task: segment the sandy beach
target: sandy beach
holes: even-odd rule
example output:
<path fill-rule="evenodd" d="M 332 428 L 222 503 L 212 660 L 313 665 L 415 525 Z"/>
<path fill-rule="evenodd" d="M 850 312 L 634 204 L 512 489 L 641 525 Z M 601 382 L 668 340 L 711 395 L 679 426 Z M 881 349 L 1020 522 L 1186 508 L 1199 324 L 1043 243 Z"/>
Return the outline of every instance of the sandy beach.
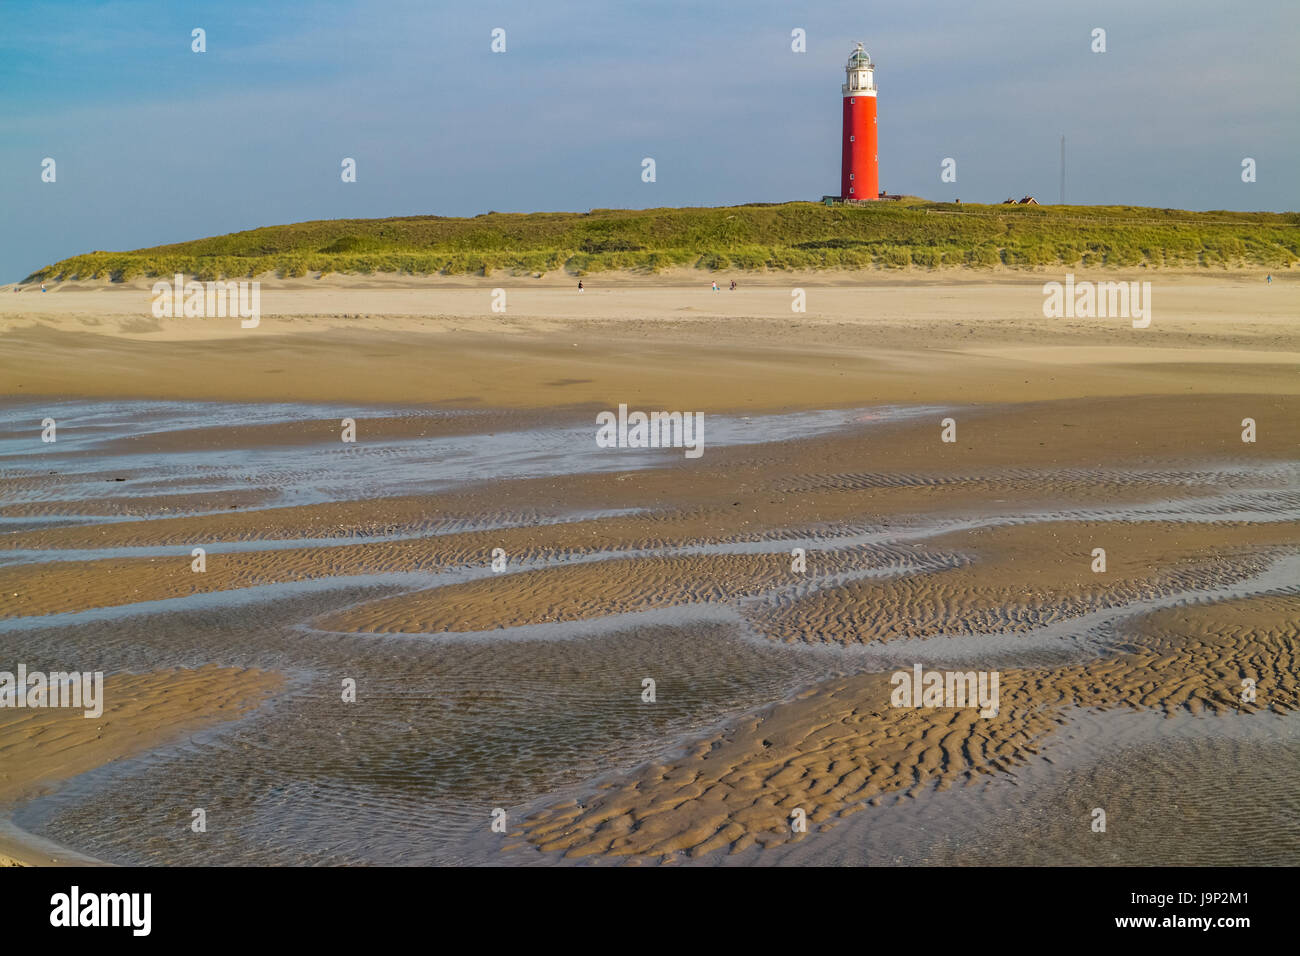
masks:
<path fill-rule="evenodd" d="M 563 276 L 262 278 L 262 316 L 254 329 L 233 318 L 153 318 L 148 281 L 0 286 L 0 666 L 104 671 L 105 718 L 0 708 L 0 862 L 47 863 L 53 848 L 107 863 L 839 863 L 951 806 L 1007 814 L 1029 799 L 1055 809 L 1008 841 L 1005 858 L 1064 864 L 1087 854 L 1062 837 L 1107 795 L 1071 792 L 1075 772 L 1118 781 L 1128 760 L 1159 778 L 1162 726 L 1196 751 L 1140 796 L 1156 807 L 1178 793 L 1197 813 L 1189 837 L 1233 857 L 1234 826 L 1272 826 L 1214 812 L 1221 793 L 1190 778 L 1238 765 L 1230 740 L 1288 759 L 1300 702 L 1295 655 L 1300 607 L 1300 336 L 1297 277 L 1245 270 L 1076 274 L 1076 281 L 1150 281 L 1152 320 L 1044 317 L 1044 272 L 876 272 L 731 276 L 684 270 L 658 275 Z M 891 674 L 914 666 L 1000 674 L 999 712 L 891 704 Z M 597 447 L 597 414 L 620 408 L 704 413 L 704 451 Z M 1005 831 L 982 822 L 932 858 L 996 860 Z M 1160 715 L 1130 752 L 1113 750 L 1099 714 Z M 1142 842 L 1145 863 L 1175 861 L 1184 834 L 1172 829 Z M 190 840 L 188 807 L 213 806 L 211 838 Z M 1270 863 L 1295 862 L 1300 836 L 1284 829 Z M 929 836 L 896 838 L 930 860 Z"/>

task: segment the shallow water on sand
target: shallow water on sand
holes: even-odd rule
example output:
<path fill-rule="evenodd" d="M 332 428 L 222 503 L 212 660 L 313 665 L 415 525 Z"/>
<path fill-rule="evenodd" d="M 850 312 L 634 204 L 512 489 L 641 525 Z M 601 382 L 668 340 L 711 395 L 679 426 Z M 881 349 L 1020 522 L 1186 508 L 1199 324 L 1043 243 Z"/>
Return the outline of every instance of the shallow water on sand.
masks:
<path fill-rule="evenodd" d="M 12 480 L 4 495 L 6 504 L 87 500 L 111 490 L 114 495 L 221 494 L 256 487 L 277 492 L 263 506 L 306 505 L 435 491 L 473 482 L 655 467 L 685 456 L 682 448 L 599 448 L 593 423 L 403 439 L 365 439 L 366 417 L 420 419 L 410 409 L 281 404 L 257 405 L 139 401 L 108 403 L 91 402 L 11 403 L 0 405 L 0 478 Z M 854 425 L 889 422 L 940 412 L 933 407 L 889 407 L 851 410 L 823 410 L 759 416 L 705 415 L 703 448 L 781 441 L 823 434 Z M 235 438 L 214 448 L 135 453 L 121 448 L 124 439 L 143 439 L 172 432 L 351 418 L 357 423 L 359 441 L 304 444 L 254 444 Z M 57 422 L 56 442 L 41 442 L 41 422 L 47 417 Z M 58 483 L 31 480 L 58 475 Z M 472 419 L 474 411 L 454 413 Z"/>
<path fill-rule="evenodd" d="M 1118 712 L 1072 714 L 1069 728 L 1048 739 L 1039 759 L 998 777 L 940 793 L 929 791 L 908 797 L 884 799 L 826 831 L 810 833 L 797 842 L 762 853 L 738 854 L 717 863 L 774 865 L 778 864 L 988 866 L 1013 865 L 1143 866 L 1296 865 L 1300 858 L 1300 793 L 1295 786 L 1300 767 L 1300 714 L 1231 716 Z M 1098 808 L 1104 812 L 1105 830 L 1094 829 Z"/>
<path fill-rule="evenodd" d="M 201 659 L 213 645 L 226 648 L 225 660 L 281 668 L 295 676 L 292 690 L 253 718 L 197 736 L 184 745 L 83 776 L 53 796 L 28 805 L 15 822 L 114 862 L 415 863 L 454 862 L 487 826 L 494 807 L 510 808 L 618 766 L 630 766 L 652 756 L 666 740 L 695 733 L 735 712 L 782 698 L 790 681 L 811 682 L 834 672 L 825 661 L 784 648 L 762 648 L 736 639 L 720 623 L 682 629 L 646 627 L 576 639 L 453 644 L 302 634 L 288 626 L 322 601 L 282 603 L 260 627 L 238 616 L 175 615 L 159 631 L 141 632 L 127 625 L 60 630 L 59 644 L 73 639 L 78 661 L 100 647 L 101 659 L 143 666 L 160 651 L 171 660 Z M 209 832 L 200 838 L 186 829 L 191 807 L 208 810 Z M 345 676 L 357 680 L 359 703 L 340 707 L 339 686 Z M 657 682 L 654 706 L 640 700 L 645 676 Z M 333 597 L 340 605 L 361 595 L 344 593 Z"/>
<path fill-rule="evenodd" d="M 633 768 L 741 715 L 831 677 L 925 662 L 1035 667 L 1095 655 L 1114 642 L 1116 622 L 1156 608 L 1296 588 L 1300 557 L 1278 553 L 1265 571 L 1231 586 L 1194 588 L 1028 631 L 931 637 L 858 647 L 779 645 L 762 633 L 763 602 L 781 598 L 779 589 L 737 605 L 690 603 L 573 623 L 556 621 L 477 632 L 370 634 L 318 630 L 313 621 L 373 599 L 489 577 L 489 568 L 337 576 L 0 621 L 0 661 L 113 672 L 220 664 L 280 670 L 290 678 L 286 691 L 247 717 L 79 777 L 13 813 L 17 825 L 103 859 L 123 863 L 433 863 L 501 861 L 502 837 L 488 830 L 494 807 L 518 814 L 560 793 L 581 792 L 604 774 Z M 975 788 L 884 803 L 790 846 L 708 862 L 950 863 L 1168 862 L 1168 836 L 1144 838 L 1139 821 L 1170 823 L 1163 810 L 1177 790 L 1198 814 L 1236 813 L 1240 838 L 1239 852 L 1229 860 L 1210 857 L 1211 836 L 1189 842 L 1186 857 L 1201 862 L 1282 861 L 1261 842 L 1273 816 L 1227 785 L 1260 760 L 1295 761 L 1296 720 L 1264 714 L 1235 721 L 1084 714 L 1041 760 Z M 657 467 L 683 455 L 677 450 L 596 449 L 593 423 L 397 440 L 124 452 L 121 439 L 198 429 L 357 417 L 358 410 L 332 406 L 138 402 L 28 403 L 0 407 L 0 478 L 8 481 L 5 505 L 92 501 L 107 489 L 122 497 L 264 489 L 263 507 L 389 497 L 501 479 Z M 795 547 L 874 557 L 900 545 L 972 528 L 1054 521 L 1276 522 L 1300 516 L 1300 466 L 1268 462 L 1258 466 L 1109 470 L 1114 482 L 1180 482 L 1216 490 L 1170 503 L 985 513 L 941 520 L 901 518 L 866 527 L 811 528 L 637 550 L 564 553 L 512 563 L 510 574 L 576 563 L 658 556 L 786 554 Z M 857 430 L 940 411 L 927 407 L 806 412 L 760 417 L 706 416 L 706 446 L 741 445 Z M 24 528 L 112 522 L 118 516 L 49 514 L 0 523 L 0 565 L 175 556 L 175 546 L 3 551 L 3 534 Z M 437 537 L 436 524 L 417 533 L 214 543 L 211 553 L 283 550 Z M 1118 808 L 1109 844 L 1078 836 L 1077 801 L 1100 792 Z M 797 586 L 833 588 L 857 576 L 920 574 L 933 566 L 892 556 Z M 628 514 L 620 510 L 455 522 L 445 534 Z M 1267 770 L 1258 786 L 1287 807 L 1286 774 Z M 58 443 L 41 447 L 38 423 L 46 415 L 60 420 Z M 190 832 L 191 810 L 207 810 L 208 833 Z M 356 680 L 358 703 L 340 705 L 341 683 Z M 657 682 L 653 707 L 641 701 L 646 677 Z M 376 416 L 415 416 L 409 409 L 369 409 Z M 509 862 L 544 862 L 542 855 L 523 853 Z M 876 476 L 840 476 L 869 488 Z M 1293 823 L 1281 845 L 1297 846 Z"/>

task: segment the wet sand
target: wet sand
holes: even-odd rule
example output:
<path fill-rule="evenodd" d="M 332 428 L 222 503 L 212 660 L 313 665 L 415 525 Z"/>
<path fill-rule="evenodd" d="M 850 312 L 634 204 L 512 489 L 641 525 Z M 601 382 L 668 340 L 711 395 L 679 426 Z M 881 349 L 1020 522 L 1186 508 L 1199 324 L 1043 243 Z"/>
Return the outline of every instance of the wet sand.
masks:
<path fill-rule="evenodd" d="M 1001 712 L 985 720 L 973 709 L 891 708 L 887 680 L 876 673 L 821 686 L 796 700 L 754 716 L 718 736 L 698 741 L 685 756 L 666 764 L 654 763 L 622 784 L 605 789 L 587 800 L 561 804 L 529 818 L 524 832 L 540 848 L 570 855 L 623 854 L 671 859 L 677 853 L 694 857 L 727 848 L 732 852 L 808 836 L 792 832 L 789 821 L 794 810 L 803 809 L 810 824 L 829 831 L 837 818 L 870 809 L 870 799 L 923 784 L 942 788 L 1028 763 L 1072 707 L 1237 712 L 1293 712 L 1300 704 L 1295 658 L 1300 597 L 1290 596 L 1226 603 L 1199 615 L 1179 614 L 1177 637 L 1170 639 L 1168 617 L 1149 620 L 1150 641 L 1140 628 L 1129 637 L 1128 650 L 1084 665 L 1032 670 L 1001 670 Z M 1256 703 L 1241 703 L 1237 673 L 1258 681 Z"/>
<path fill-rule="evenodd" d="M 7 708 L 0 711 L 0 812 L 31 799 L 65 779 L 172 742 L 204 726 L 245 714 L 284 683 L 277 675 L 258 671 L 207 666 L 193 670 L 111 675 L 104 683 L 102 713 L 92 717 L 80 710 Z M 40 856 L 33 853 L 24 833 L 0 831 L 0 865 L 32 860 L 55 865 L 78 861 L 75 853 Z M 177 807 L 181 817 L 189 815 Z"/>
<path fill-rule="evenodd" d="M 809 313 L 790 315 L 788 276 L 721 294 L 615 278 L 580 297 L 557 285 L 522 288 L 505 316 L 491 315 L 484 283 L 289 281 L 267 290 L 259 329 L 224 320 L 152 320 L 145 286 L 0 295 L 0 660 L 102 667 L 121 687 L 164 669 L 244 675 L 246 693 L 159 679 L 126 744 L 80 736 L 46 765 L 37 732 L 0 736 L 5 757 L 43 767 L 40 789 L 9 794 L 10 817 L 21 829 L 113 863 L 336 862 L 880 862 L 866 842 L 910 847 L 908 861 L 1071 863 L 1081 851 L 1051 826 L 1026 850 L 999 823 L 1014 804 L 995 783 L 1031 766 L 1044 800 L 1059 809 L 1066 773 L 1040 756 L 1068 745 L 1071 772 L 1122 780 L 1123 760 L 1160 764 L 1160 747 L 1114 755 L 1091 714 L 1200 715 L 1170 774 L 1198 774 L 1194 751 L 1242 759 L 1223 739 L 1284 753 L 1291 732 L 1233 731 L 1295 711 L 1300 527 L 1300 340 L 1290 279 L 1154 275 L 1155 322 L 1043 319 L 1040 277 L 971 282 L 807 283 Z M 1001 672 L 1001 712 L 890 707 L 888 673 L 915 663 Z M 619 405 L 706 413 L 706 453 L 595 448 L 595 413 Z M 896 799 L 942 810 L 956 787 L 987 822 L 925 849 Z M 207 792 L 227 822 L 206 841 L 189 841 L 147 796 L 152 790 L 183 806 Z M 1143 840 L 1149 863 L 1179 860 L 1177 831 Z M 489 830 L 493 808 L 508 810 L 509 834 Z M 40 421 L 59 420 L 58 442 L 40 443 Z M 1239 701 L 1242 677 L 1257 681 L 1258 702 Z M 341 679 L 360 686 L 356 705 L 340 701 Z M 809 833 L 790 831 L 793 808 L 807 811 Z M 357 422 L 357 443 L 339 441 L 343 417 Z M 641 701 L 644 677 L 657 677 L 658 700 Z M 1257 421 L 1257 441 L 1241 442 L 1242 418 Z M 940 441 L 944 417 L 956 419 L 956 442 Z M 206 727 L 201 742 L 177 743 L 188 727 Z"/>

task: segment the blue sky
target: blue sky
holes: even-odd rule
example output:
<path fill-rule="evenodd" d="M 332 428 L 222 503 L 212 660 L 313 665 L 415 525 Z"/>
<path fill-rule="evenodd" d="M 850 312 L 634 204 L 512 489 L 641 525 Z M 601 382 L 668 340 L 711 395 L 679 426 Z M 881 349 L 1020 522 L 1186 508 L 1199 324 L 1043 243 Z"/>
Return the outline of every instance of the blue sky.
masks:
<path fill-rule="evenodd" d="M 881 187 L 891 192 L 991 202 L 1028 193 L 1056 201 L 1060 134 L 1067 136 L 1067 202 L 1209 209 L 1300 210 L 1300 4 L 1296 0 L 1068 2 L 1041 0 L 792 3 L 779 0 L 532 2 L 29 2 L 0 1 L 0 282 L 11 281 L 59 258 L 96 249 L 129 249 L 272 224 L 325 218 L 691 205 L 810 199 L 838 191 L 841 68 L 855 40 L 863 40 L 878 66 Z M 357 159 L 357 183 L 339 181 L 342 158 Z M 207 30 L 207 53 L 190 52 L 192 28 Z M 957 159 L 957 183 L 938 179 L 944 157 Z M 1241 182 L 1242 157 L 1257 161 L 1257 182 Z M 656 159 L 657 182 L 641 182 L 641 159 Z M 43 158 L 57 161 L 57 183 L 40 181 Z M 506 53 L 489 50 L 494 27 L 506 29 Z M 1106 29 L 1107 53 L 1090 51 L 1095 27 Z M 807 53 L 792 53 L 790 32 L 807 32 Z"/>

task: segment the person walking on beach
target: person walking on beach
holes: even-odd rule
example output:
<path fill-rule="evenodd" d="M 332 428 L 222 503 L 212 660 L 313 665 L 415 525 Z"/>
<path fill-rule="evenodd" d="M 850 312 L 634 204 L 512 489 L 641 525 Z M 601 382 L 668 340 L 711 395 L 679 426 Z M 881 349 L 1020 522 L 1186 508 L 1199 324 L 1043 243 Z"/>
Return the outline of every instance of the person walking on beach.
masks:
<path fill-rule="evenodd" d="M 577 291 L 581 294 L 584 290 L 583 282 L 580 280 L 578 284 Z"/>
<path fill-rule="evenodd" d="M 1271 285 L 1271 274 L 1266 275 L 1266 282 Z"/>
<path fill-rule="evenodd" d="M 735 291 L 737 287 L 736 281 L 733 278 L 730 283 L 730 290 Z"/>
<path fill-rule="evenodd" d="M 713 281 L 712 286 L 712 290 L 715 292 L 721 291 L 720 290 L 716 282 L 717 281 Z"/>

